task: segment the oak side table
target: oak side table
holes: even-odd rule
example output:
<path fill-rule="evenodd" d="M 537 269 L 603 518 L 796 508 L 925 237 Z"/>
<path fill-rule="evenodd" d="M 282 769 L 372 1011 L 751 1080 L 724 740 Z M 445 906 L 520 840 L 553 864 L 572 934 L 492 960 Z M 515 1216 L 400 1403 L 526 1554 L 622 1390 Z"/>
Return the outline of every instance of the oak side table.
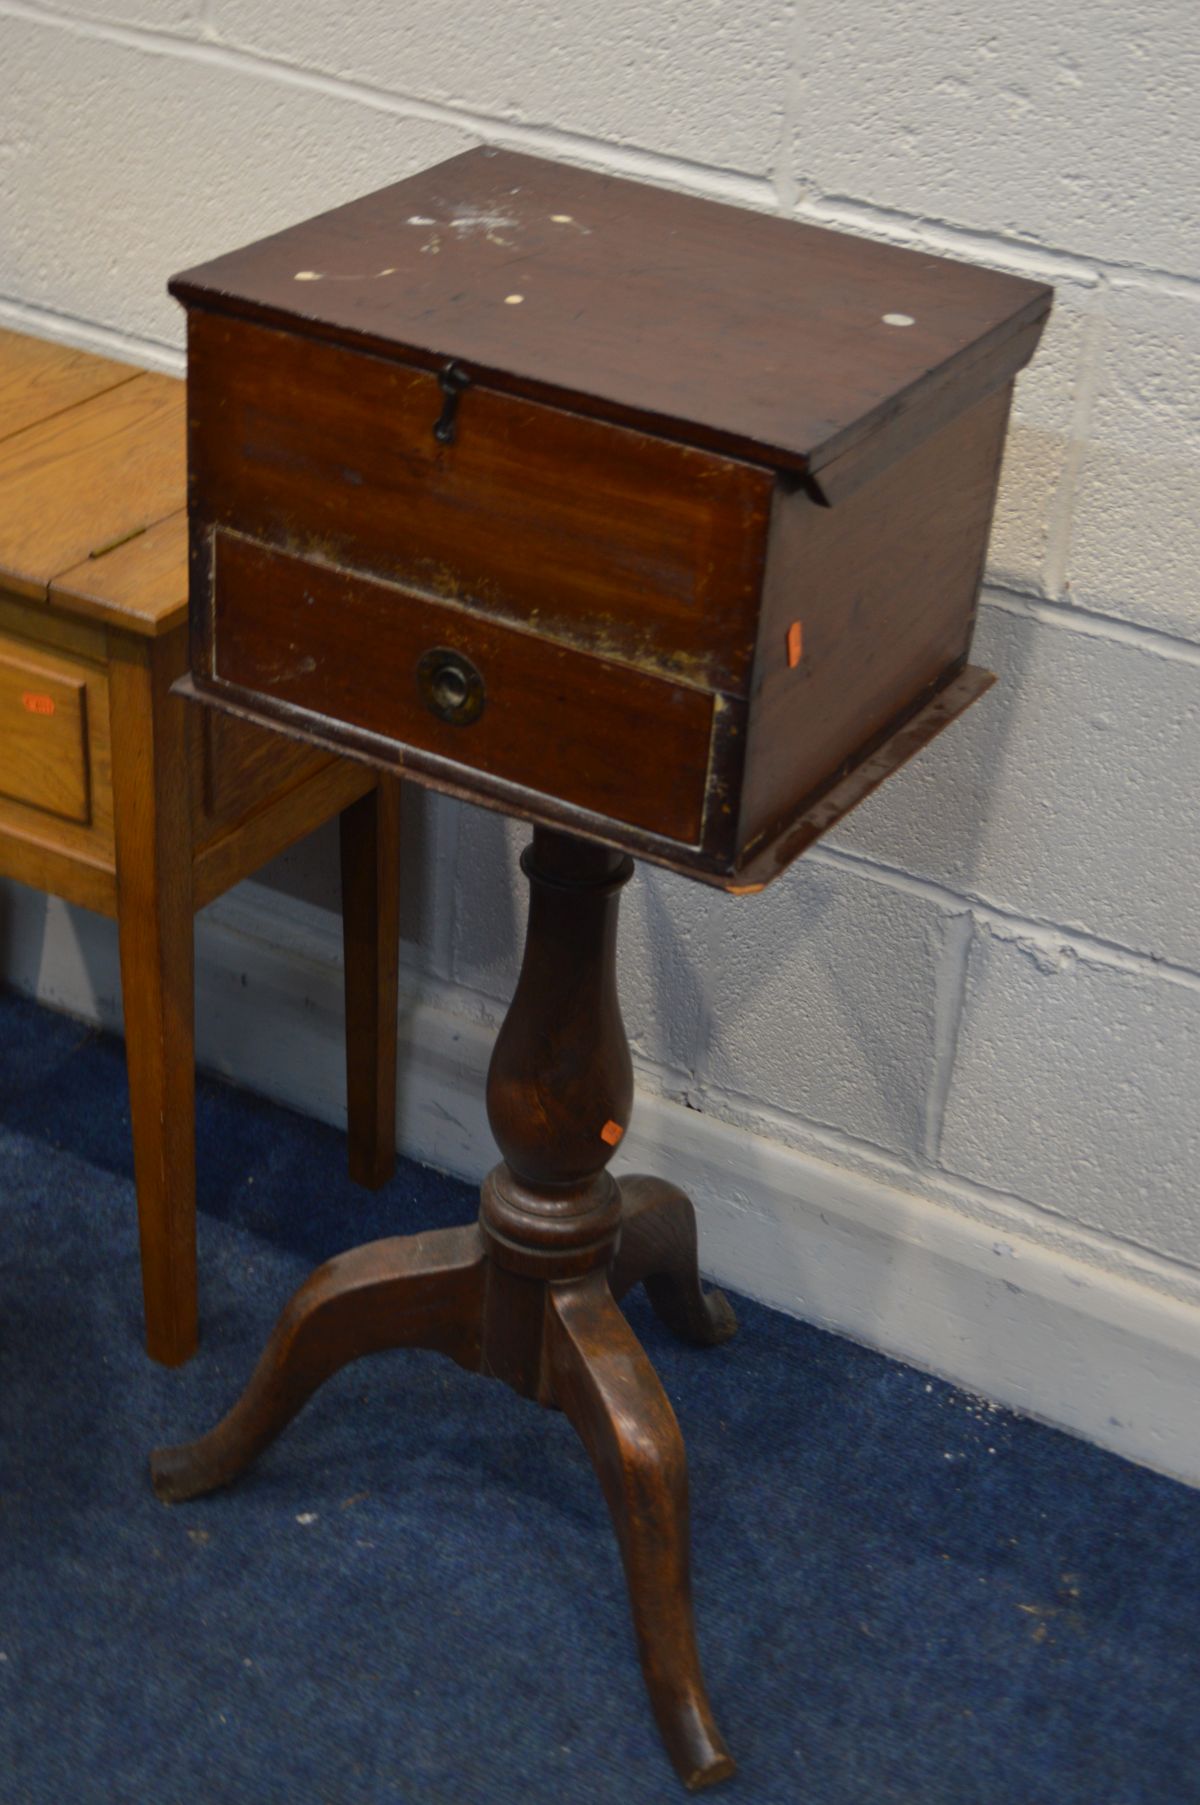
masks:
<path fill-rule="evenodd" d="M 722 1341 L 736 1326 L 725 1299 L 700 1287 L 692 1204 L 660 1178 L 613 1179 L 605 1168 L 630 1119 L 633 1078 L 613 980 L 618 897 L 636 854 L 738 893 L 754 892 L 974 699 L 991 680 L 967 660 L 1014 375 L 1034 351 L 1051 291 L 1024 281 L 517 155 L 479 150 L 187 274 L 171 285 L 189 311 L 192 693 L 219 710 L 529 820 L 530 911 L 523 969 L 489 1069 L 487 1107 L 503 1160 L 484 1182 L 479 1225 L 363 1246 L 323 1266 L 289 1302 L 242 1398 L 208 1436 L 153 1457 L 159 1495 L 182 1500 L 233 1479 L 334 1370 L 361 1354 L 402 1344 L 432 1347 L 568 1414 L 596 1465 L 622 1548 L 645 1679 L 668 1753 L 687 1785 L 704 1786 L 733 1770 L 706 1697 L 691 1622 L 684 1450 L 670 1404 L 616 1303 L 639 1280 L 669 1326 L 699 1344 Z"/>
<path fill-rule="evenodd" d="M 398 913 L 398 781 L 387 775 L 181 701 L 169 691 L 187 665 L 187 558 L 184 384 L 19 333 L 0 331 L 0 873 L 117 919 L 148 1352 L 167 1365 L 188 1360 L 197 1340 L 194 1150 L 193 913 L 333 814 L 340 813 L 343 872 L 351 1173 L 368 1186 L 384 1183 L 393 1165 Z"/>

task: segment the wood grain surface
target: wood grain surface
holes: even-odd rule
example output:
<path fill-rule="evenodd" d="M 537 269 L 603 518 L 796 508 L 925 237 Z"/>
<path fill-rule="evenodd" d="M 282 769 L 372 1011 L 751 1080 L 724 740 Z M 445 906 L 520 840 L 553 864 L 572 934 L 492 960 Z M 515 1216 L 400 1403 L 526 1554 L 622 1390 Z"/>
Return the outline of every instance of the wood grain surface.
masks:
<path fill-rule="evenodd" d="M 50 581 L 89 557 L 177 511 L 185 491 L 184 384 L 168 377 L 145 373 L 0 443 L 0 587 L 19 595 L 45 599 Z"/>
<path fill-rule="evenodd" d="M 1003 377 L 1017 368 L 1004 349 L 1011 334 L 1049 312 L 1051 290 L 1023 279 L 516 153 L 481 148 L 174 278 L 171 290 L 184 301 L 290 325 L 310 335 L 419 355 L 430 365 L 451 357 L 500 386 L 557 400 L 587 396 L 586 411 L 782 466 L 818 469 L 899 411 L 918 409 L 934 372 L 988 352 Z"/>
<path fill-rule="evenodd" d="M 428 370 L 200 313 L 189 330 L 190 480 L 207 516 L 261 540 L 391 578 L 572 645 L 736 692 L 747 687 L 772 481 L 766 470 L 472 385 L 459 399 L 453 443 L 440 443 L 434 434 L 444 398 Z"/>
<path fill-rule="evenodd" d="M 88 906 L 109 910 L 115 864 L 108 675 L 104 663 L 63 643 L 61 633 L 38 640 L 29 635 L 31 607 L 10 603 L 0 616 L 0 869 L 22 882 L 54 890 Z M 78 884 L 66 875 L 73 862 L 82 868 Z"/>
<path fill-rule="evenodd" d="M 87 676 L 50 653 L 0 639 L 0 796 L 76 823 L 86 824 L 90 816 L 90 785 L 86 718 Z"/>
<path fill-rule="evenodd" d="M 48 589 L 51 602 L 58 608 L 151 638 L 172 632 L 186 622 L 188 594 L 187 517 L 182 506 L 176 512 L 115 545 L 98 557 L 90 556 L 53 578 Z"/>
<path fill-rule="evenodd" d="M 165 1364 L 178 1365 L 194 1354 L 198 1335 L 195 1217 L 193 862 L 186 756 L 186 710 L 169 689 L 176 673 L 170 642 L 120 635 L 115 641 L 110 669 L 120 962 L 148 1353 Z"/>
<path fill-rule="evenodd" d="M 572 803 L 691 844 L 700 836 L 713 716 L 712 695 L 619 665 L 329 565 L 291 557 L 233 535 L 217 533 L 214 578 L 215 678 L 456 763 L 531 789 L 550 789 Z M 423 698 L 417 674 L 421 655 L 441 647 L 470 659 L 481 675 L 486 697 L 480 717 L 464 726 L 437 717 Z"/>
<path fill-rule="evenodd" d="M 763 605 L 738 838 L 747 855 L 778 831 L 853 759 L 966 661 L 1004 441 L 1010 391 L 1006 388 L 954 421 L 834 508 L 820 506 L 802 492 L 778 496 Z M 788 634 L 794 624 L 801 628 L 802 652 L 794 666 L 789 663 Z"/>
<path fill-rule="evenodd" d="M 0 328 L 0 441 L 86 400 L 138 377 L 137 368 L 22 333 Z"/>

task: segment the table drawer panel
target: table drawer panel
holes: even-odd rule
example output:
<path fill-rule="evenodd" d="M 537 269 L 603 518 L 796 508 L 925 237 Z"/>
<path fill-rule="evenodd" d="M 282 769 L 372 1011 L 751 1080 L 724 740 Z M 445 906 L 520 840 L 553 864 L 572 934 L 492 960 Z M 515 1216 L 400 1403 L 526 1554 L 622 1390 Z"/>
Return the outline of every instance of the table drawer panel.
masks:
<path fill-rule="evenodd" d="M 68 822 L 86 825 L 92 816 L 87 727 L 87 677 L 63 660 L 21 642 L 0 636 L 0 796 Z"/>
<path fill-rule="evenodd" d="M 273 805 L 283 794 L 312 777 L 329 761 L 329 755 L 295 743 L 276 732 L 269 732 L 213 709 L 190 709 L 191 735 L 191 768 L 194 830 L 199 843 Z"/>
<path fill-rule="evenodd" d="M 311 553 L 510 621 L 535 625 L 539 634 L 731 692 L 743 691 L 748 681 L 772 480 L 766 470 L 472 384 L 459 398 L 451 444 L 433 434 L 445 401 L 434 372 L 235 320 L 193 313 L 189 336 L 191 493 L 204 515 L 282 549 Z"/>
<path fill-rule="evenodd" d="M 713 695 L 602 659 L 337 567 L 297 558 L 232 534 L 216 532 L 213 553 L 215 678 L 439 756 L 475 771 L 557 797 L 607 817 L 693 845 L 700 838 L 714 708 Z M 432 711 L 420 666 L 424 656 L 439 649 L 471 662 L 482 681 L 482 707 L 474 719 L 451 722 Z"/>

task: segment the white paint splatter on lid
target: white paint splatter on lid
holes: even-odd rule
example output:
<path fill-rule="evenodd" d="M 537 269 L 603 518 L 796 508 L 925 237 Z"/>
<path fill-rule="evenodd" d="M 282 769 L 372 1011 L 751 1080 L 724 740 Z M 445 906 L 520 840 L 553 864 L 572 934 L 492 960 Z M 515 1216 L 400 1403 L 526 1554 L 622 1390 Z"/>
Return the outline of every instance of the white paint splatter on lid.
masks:
<path fill-rule="evenodd" d="M 487 236 L 515 226 L 519 223 L 514 217 L 503 212 L 481 208 L 469 207 L 464 209 L 448 222 L 451 229 L 460 234 L 482 233 Z"/>
<path fill-rule="evenodd" d="M 916 323 L 914 317 L 901 313 L 888 313 L 882 316 L 882 322 L 893 327 L 910 327 Z"/>

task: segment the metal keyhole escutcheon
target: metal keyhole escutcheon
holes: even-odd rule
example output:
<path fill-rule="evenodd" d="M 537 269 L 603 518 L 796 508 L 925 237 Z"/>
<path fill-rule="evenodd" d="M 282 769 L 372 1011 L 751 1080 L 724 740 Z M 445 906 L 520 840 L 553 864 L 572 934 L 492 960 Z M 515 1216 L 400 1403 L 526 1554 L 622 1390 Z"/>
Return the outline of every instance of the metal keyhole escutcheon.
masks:
<path fill-rule="evenodd" d="M 417 682 L 425 705 L 439 718 L 456 725 L 467 725 L 478 718 L 484 707 L 485 689 L 482 674 L 468 657 L 450 648 L 435 647 L 423 654 L 417 665 Z"/>

